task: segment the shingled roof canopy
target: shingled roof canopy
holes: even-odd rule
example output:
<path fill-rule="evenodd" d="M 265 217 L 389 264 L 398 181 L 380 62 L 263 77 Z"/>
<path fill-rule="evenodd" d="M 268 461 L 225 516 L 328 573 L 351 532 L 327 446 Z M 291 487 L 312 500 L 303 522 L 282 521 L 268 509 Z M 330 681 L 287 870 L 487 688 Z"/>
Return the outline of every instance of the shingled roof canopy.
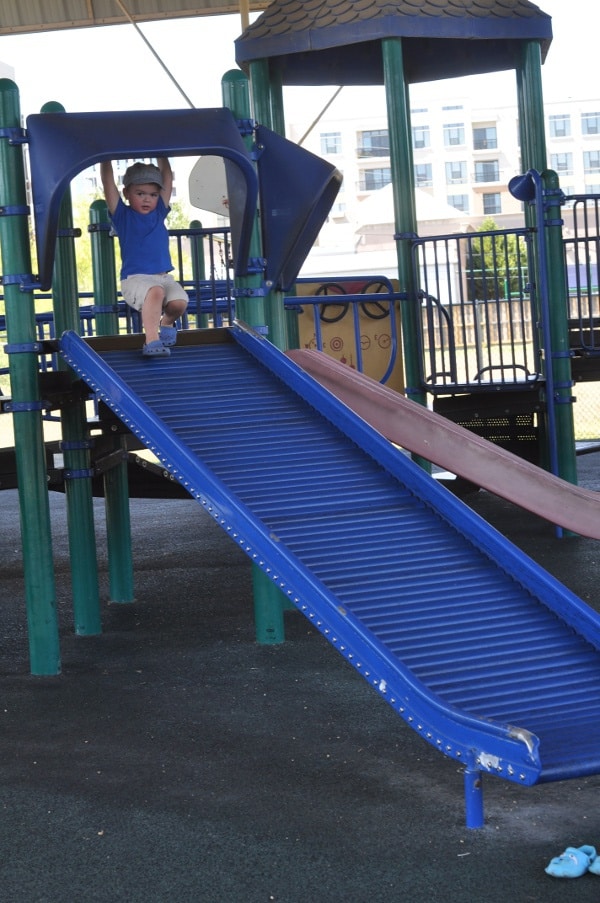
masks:
<path fill-rule="evenodd" d="M 383 68 L 379 44 L 383 38 L 402 38 L 406 80 L 411 83 L 518 68 L 520 41 L 539 41 L 544 59 L 552 39 L 551 17 L 527 0 L 397 0 L 393 3 L 386 0 L 273 0 L 272 4 L 236 41 L 237 64 L 247 71 L 250 61 L 268 59 L 273 70 L 279 73 L 284 85 L 363 85 L 383 83 Z"/>

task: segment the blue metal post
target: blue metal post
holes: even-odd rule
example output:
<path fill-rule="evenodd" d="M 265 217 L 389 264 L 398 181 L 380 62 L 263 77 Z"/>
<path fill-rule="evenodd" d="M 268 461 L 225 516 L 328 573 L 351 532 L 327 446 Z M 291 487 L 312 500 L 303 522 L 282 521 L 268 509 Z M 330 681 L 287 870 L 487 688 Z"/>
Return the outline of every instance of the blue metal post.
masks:
<path fill-rule="evenodd" d="M 484 826 L 484 819 L 482 775 L 480 770 L 468 767 L 464 771 L 465 790 L 466 824 L 468 828 L 476 829 Z"/>

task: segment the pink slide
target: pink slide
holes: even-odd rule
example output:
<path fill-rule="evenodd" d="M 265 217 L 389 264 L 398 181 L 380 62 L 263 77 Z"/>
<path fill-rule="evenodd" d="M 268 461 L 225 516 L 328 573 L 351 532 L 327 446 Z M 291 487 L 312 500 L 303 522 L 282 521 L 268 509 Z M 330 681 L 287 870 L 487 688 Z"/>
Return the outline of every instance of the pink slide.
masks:
<path fill-rule="evenodd" d="M 530 463 L 416 403 L 319 351 L 301 349 L 288 351 L 287 356 L 385 437 L 407 450 L 569 531 L 600 540 L 600 494 L 580 488 Z"/>

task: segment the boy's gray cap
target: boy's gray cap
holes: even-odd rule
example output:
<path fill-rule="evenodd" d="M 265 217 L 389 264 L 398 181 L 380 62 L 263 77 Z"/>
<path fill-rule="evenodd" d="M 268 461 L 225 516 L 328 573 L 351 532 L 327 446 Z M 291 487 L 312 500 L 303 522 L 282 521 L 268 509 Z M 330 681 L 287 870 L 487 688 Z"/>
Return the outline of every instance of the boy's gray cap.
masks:
<path fill-rule="evenodd" d="M 162 190 L 163 186 L 162 176 L 160 169 L 155 165 L 138 162 L 128 167 L 124 175 L 123 182 L 123 186 L 126 188 L 131 185 L 138 184 L 157 184 Z"/>

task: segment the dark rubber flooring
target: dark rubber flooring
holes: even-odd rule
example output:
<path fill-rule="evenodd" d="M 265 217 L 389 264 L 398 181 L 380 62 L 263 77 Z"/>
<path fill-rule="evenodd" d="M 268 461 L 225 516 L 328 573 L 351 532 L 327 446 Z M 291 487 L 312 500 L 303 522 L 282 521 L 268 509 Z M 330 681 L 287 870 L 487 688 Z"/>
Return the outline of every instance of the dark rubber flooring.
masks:
<path fill-rule="evenodd" d="M 298 613 L 286 613 L 287 642 L 274 646 L 257 646 L 254 637 L 250 564 L 192 500 L 131 499 L 137 601 L 129 605 L 103 604 L 103 635 L 86 639 L 73 635 L 64 495 L 51 493 L 57 592 L 61 616 L 62 675 L 53 679 L 30 677 L 16 490 L 1 492 L 0 567 L 0 900 L 10 903 L 370 903 L 558 903 L 600 900 L 600 877 L 588 874 L 575 880 L 552 879 L 543 872 L 548 860 L 570 845 L 600 845 L 600 776 L 526 789 L 490 778 L 485 783 L 486 827 L 476 831 L 465 828 L 462 776 L 456 763 L 441 756 L 413 733 Z M 468 503 L 594 607 L 600 608 L 600 544 L 578 537 L 557 538 L 552 526 L 484 493 L 468 496 Z M 103 500 L 95 500 L 102 599 L 108 596 Z M 581 485 L 600 490 L 600 453 L 579 457 Z"/>

